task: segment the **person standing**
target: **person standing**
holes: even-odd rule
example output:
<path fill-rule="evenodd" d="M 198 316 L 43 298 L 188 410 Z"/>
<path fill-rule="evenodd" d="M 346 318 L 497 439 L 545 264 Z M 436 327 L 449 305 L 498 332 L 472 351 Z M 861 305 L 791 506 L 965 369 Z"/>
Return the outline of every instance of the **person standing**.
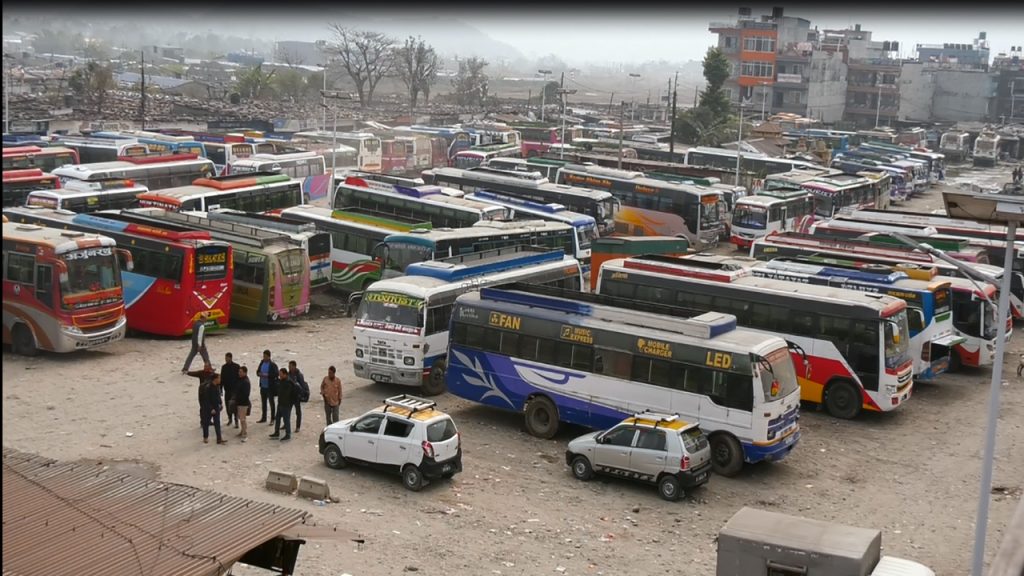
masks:
<path fill-rule="evenodd" d="M 238 428 L 239 426 L 234 395 L 239 377 L 239 365 L 233 362 L 233 355 L 229 352 L 225 354 L 225 361 L 220 372 L 222 389 L 224 394 L 224 402 L 227 414 L 227 425 L 231 425 L 234 421 L 234 427 Z"/>
<path fill-rule="evenodd" d="M 297 362 L 293 360 L 288 363 L 288 370 L 289 376 L 298 387 L 297 396 L 293 404 L 295 411 L 296 418 L 295 431 L 297 433 L 301 430 L 302 414 L 301 403 L 309 401 L 309 388 L 302 373 L 297 367 Z"/>
<path fill-rule="evenodd" d="M 236 384 L 233 398 L 236 409 L 236 425 L 240 422 L 240 429 L 239 436 L 244 444 L 247 440 L 247 416 L 251 409 L 250 395 L 251 385 L 248 376 L 248 371 L 246 366 L 239 366 L 239 377 Z"/>
<path fill-rule="evenodd" d="M 206 413 L 204 409 L 205 401 L 205 389 L 210 383 L 215 372 L 208 362 L 201 370 L 190 371 L 186 373 L 189 376 L 199 379 L 198 394 L 198 398 L 200 417 L 200 428 L 203 427 L 206 417 Z"/>
<path fill-rule="evenodd" d="M 268 415 L 267 408 L 268 402 L 270 407 L 269 415 L 271 424 L 276 421 L 275 398 L 276 381 L 279 370 L 276 364 L 271 360 L 271 351 L 268 349 L 263 351 L 263 358 L 258 367 L 258 372 L 261 402 L 261 418 L 258 423 L 268 422 L 267 417 Z"/>
<path fill-rule="evenodd" d="M 334 366 L 330 366 L 326 377 L 322 380 L 320 392 L 324 402 L 326 424 L 329 425 L 339 420 L 339 412 L 342 395 L 342 387 L 341 380 L 336 375 L 336 371 Z"/>
<path fill-rule="evenodd" d="M 291 410 L 292 406 L 297 399 L 297 385 L 290 377 L 287 369 L 281 368 L 276 382 L 277 386 L 277 412 L 275 422 L 275 432 L 269 435 L 272 438 L 280 438 L 281 442 L 291 439 Z M 282 423 L 286 434 L 281 438 L 280 433 Z"/>
<path fill-rule="evenodd" d="M 200 312 L 192 327 L 192 333 L 191 348 L 181 372 L 186 374 L 197 353 L 201 354 L 205 365 L 212 365 L 205 343 L 205 336 L 207 312 Z"/>
<path fill-rule="evenodd" d="M 220 415 L 223 406 L 221 398 L 220 381 L 220 375 L 214 373 L 210 382 L 206 385 L 202 394 L 203 398 L 202 410 L 206 416 L 203 423 L 203 442 L 208 444 L 209 430 L 210 423 L 212 424 L 216 434 L 217 444 L 222 445 L 228 442 L 222 438 Z"/>

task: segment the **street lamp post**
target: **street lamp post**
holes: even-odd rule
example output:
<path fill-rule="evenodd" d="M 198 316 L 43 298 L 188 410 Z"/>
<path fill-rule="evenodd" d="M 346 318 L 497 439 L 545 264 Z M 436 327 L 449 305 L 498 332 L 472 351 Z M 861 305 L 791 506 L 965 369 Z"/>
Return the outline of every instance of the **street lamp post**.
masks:
<path fill-rule="evenodd" d="M 1015 102 L 1015 80 L 1011 80 L 1010 89 L 1011 100 L 1010 119 L 1012 124 L 1015 114 L 1014 115 Z"/>
<path fill-rule="evenodd" d="M 735 173 L 735 185 L 740 186 L 740 173 L 742 149 L 742 139 L 743 117 L 743 106 L 742 95 L 740 95 L 739 110 L 739 123 L 737 145 L 737 153 Z"/>
<path fill-rule="evenodd" d="M 4 96 L 5 100 L 4 105 L 4 133 L 8 133 L 10 130 L 10 123 L 9 119 L 10 111 L 10 99 L 12 75 L 9 63 L 8 62 L 11 57 L 8 53 L 3 53 L 4 73 Z"/>
<path fill-rule="evenodd" d="M 762 90 L 762 101 L 761 118 L 762 124 L 765 120 L 766 96 L 767 94 L 766 87 L 769 83 L 767 81 L 763 81 L 759 84 L 761 84 Z"/>
<path fill-rule="evenodd" d="M 331 174 L 329 186 L 330 201 L 332 206 L 334 201 L 333 197 L 335 189 L 336 166 L 337 146 L 337 106 L 333 106 L 333 113 L 334 121 L 332 135 L 331 164 Z M 324 109 L 324 115 L 326 118 L 326 99 L 329 98 L 336 100 L 344 100 L 351 101 L 355 98 L 350 94 L 334 91 L 330 91 L 322 90 L 321 93 L 323 102 L 322 105 Z"/>
<path fill-rule="evenodd" d="M 631 112 L 631 122 L 633 122 L 635 118 L 635 96 L 634 92 L 635 82 L 636 79 L 641 77 L 641 75 L 636 73 L 629 73 L 630 80 Z"/>
<path fill-rule="evenodd" d="M 552 70 L 540 69 L 537 72 L 543 75 L 542 97 L 541 116 L 541 122 L 543 122 L 545 116 L 546 94 L 547 76 L 552 73 Z"/>
<path fill-rule="evenodd" d="M 562 103 L 561 124 L 560 149 L 560 159 L 564 158 L 565 144 L 565 134 L 566 112 L 566 95 L 578 93 L 576 89 L 569 89 L 561 88 L 557 91 L 561 98 Z"/>

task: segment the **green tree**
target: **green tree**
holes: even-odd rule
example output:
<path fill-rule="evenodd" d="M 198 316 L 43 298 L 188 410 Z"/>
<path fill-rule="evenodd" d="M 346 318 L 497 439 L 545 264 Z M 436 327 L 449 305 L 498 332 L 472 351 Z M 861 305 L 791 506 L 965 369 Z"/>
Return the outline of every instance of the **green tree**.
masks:
<path fill-rule="evenodd" d="M 238 77 L 236 82 L 235 91 L 244 99 L 256 100 L 270 97 L 272 94 L 272 81 L 275 74 L 276 70 L 272 70 L 268 73 L 263 73 L 261 64 L 250 68 L 242 72 Z"/>
<path fill-rule="evenodd" d="M 729 99 L 722 88 L 730 73 L 730 63 L 718 47 L 710 47 L 707 52 L 703 64 L 703 73 L 708 85 L 700 94 L 699 106 L 709 110 L 717 117 L 725 117 L 731 114 Z"/>
<path fill-rule="evenodd" d="M 459 61 L 459 69 L 457 74 L 451 82 L 455 90 L 455 100 L 458 105 L 475 105 L 483 107 L 487 101 L 489 86 L 489 79 L 484 69 L 489 63 L 481 58 L 472 57 Z"/>
<path fill-rule="evenodd" d="M 710 146 L 717 146 L 728 140 L 735 131 L 730 102 L 722 87 L 730 74 L 730 63 L 718 47 L 710 47 L 707 52 L 703 62 L 703 71 L 707 84 L 705 89 L 700 92 L 698 107 L 680 112 L 675 119 L 676 134 L 679 140 L 691 144 Z"/>
<path fill-rule="evenodd" d="M 293 102 L 302 100 L 303 96 L 307 94 L 307 87 L 306 80 L 298 70 L 289 68 L 280 71 L 273 79 L 271 83 L 276 93 L 279 97 L 289 99 Z"/>
<path fill-rule="evenodd" d="M 95 62 L 88 62 L 85 66 L 77 69 L 68 80 L 68 87 L 77 98 L 83 103 L 94 108 L 96 114 L 101 114 L 108 93 L 116 87 L 111 68 L 106 65 L 102 65 Z"/>

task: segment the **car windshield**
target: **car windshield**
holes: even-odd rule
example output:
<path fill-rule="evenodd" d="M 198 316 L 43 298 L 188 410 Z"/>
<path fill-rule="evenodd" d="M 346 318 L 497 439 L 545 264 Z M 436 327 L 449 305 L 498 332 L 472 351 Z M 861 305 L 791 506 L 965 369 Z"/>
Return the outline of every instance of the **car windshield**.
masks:
<path fill-rule="evenodd" d="M 742 204 L 738 204 L 735 208 L 732 218 L 732 225 L 747 228 L 762 230 L 766 229 L 767 219 L 767 211 L 764 207 Z"/>
<path fill-rule="evenodd" d="M 449 418 L 443 419 L 427 425 L 427 440 L 430 442 L 443 442 L 449 440 L 455 436 L 457 432 L 453 421 Z"/>
<path fill-rule="evenodd" d="M 793 392 L 799 388 L 793 359 L 787 348 L 781 348 L 763 357 L 757 358 L 759 364 L 761 368 L 760 375 L 764 401 L 769 402 L 785 399 Z"/>

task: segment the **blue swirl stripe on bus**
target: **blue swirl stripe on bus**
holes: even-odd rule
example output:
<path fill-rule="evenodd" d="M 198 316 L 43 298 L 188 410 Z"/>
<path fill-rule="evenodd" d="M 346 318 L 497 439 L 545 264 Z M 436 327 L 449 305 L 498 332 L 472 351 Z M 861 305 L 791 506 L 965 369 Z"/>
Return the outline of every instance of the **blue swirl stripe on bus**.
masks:
<path fill-rule="evenodd" d="M 122 271 L 123 295 L 126 309 L 131 308 L 152 286 L 155 282 L 157 278 L 142 275 L 132 272 Z"/>

